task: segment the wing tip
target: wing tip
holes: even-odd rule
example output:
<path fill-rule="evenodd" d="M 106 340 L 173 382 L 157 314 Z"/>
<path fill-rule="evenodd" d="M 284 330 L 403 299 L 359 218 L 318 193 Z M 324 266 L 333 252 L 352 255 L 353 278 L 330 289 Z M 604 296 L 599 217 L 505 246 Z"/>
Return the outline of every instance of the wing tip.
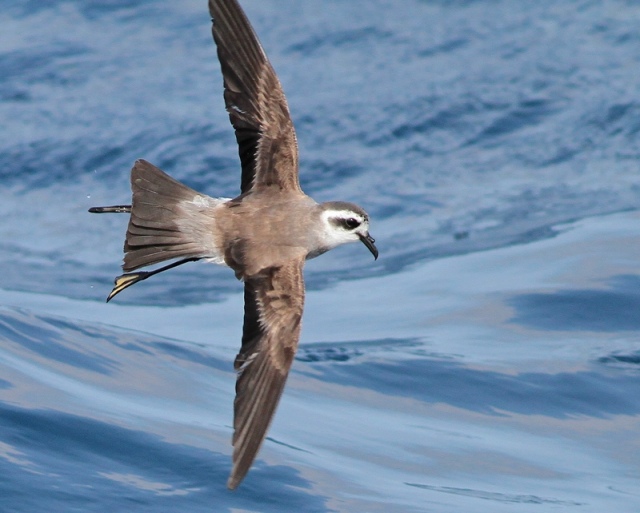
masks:
<path fill-rule="evenodd" d="M 236 490 L 242 480 L 242 477 L 240 477 L 236 476 L 232 473 L 229 477 L 226 484 L 228 489 L 232 491 Z"/>

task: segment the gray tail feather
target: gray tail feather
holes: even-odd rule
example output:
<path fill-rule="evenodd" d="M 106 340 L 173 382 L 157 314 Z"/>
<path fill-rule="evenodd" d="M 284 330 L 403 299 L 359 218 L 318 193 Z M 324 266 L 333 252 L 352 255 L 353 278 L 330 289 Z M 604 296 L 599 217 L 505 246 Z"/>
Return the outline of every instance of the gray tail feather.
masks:
<path fill-rule="evenodd" d="M 198 233 L 206 230 L 202 217 L 193 215 L 193 199 L 202 195 L 172 178 L 161 170 L 144 160 L 136 160 L 131 172 L 131 185 L 133 193 L 131 212 L 124 247 L 125 254 L 123 268 L 127 272 L 150 265 L 177 258 L 206 258 L 211 252 Z M 189 218 L 191 223 L 201 221 L 200 225 L 189 229 Z"/>

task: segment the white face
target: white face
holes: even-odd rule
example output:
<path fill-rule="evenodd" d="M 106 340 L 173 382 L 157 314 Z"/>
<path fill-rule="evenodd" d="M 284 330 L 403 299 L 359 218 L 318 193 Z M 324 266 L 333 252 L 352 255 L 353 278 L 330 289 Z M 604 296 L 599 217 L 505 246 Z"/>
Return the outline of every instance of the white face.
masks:
<path fill-rule="evenodd" d="M 324 228 L 323 241 L 330 249 L 346 243 L 360 241 L 362 237 L 368 236 L 369 224 L 368 220 L 359 213 L 347 210 L 326 210 L 322 213 L 322 217 Z"/>

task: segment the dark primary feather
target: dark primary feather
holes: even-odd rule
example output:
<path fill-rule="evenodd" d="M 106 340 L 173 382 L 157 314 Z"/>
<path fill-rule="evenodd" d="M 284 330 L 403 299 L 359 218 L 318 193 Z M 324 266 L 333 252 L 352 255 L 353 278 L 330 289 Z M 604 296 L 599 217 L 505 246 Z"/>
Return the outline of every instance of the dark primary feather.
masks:
<path fill-rule="evenodd" d="M 285 190 L 300 190 L 298 179 L 298 152 L 295 132 L 281 85 L 254 31 L 239 4 L 234 0 L 209 0 L 209 8 L 213 21 L 212 33 L 215 41 L 224 80 L 224 99 L 231 123 L 235 129 L 242 169 L 241 192 L 246 193 L 256 187 L 273 185 Z"/>
<path fill-rule="evenodd" d="M 248 281 L 244 287 L 244 315 L 242 341 L 241 350 L 234 363 L 234 368 L 238 369 L 246 359 L 244 355 L 249 354 L 253 351 L 255 343 L 263 335 L 263 330 L 259 322 L 260 314 L 258 310 L 255 287 L 255 283 Z"/>
<path fill-rule="evenodd" d="M 236 396 L 234 404 L 233 468 L 227 484 L 230 489 L 236 488 L 248 471 L 261 445 L 274 414 L 284 387 L 299 341 L 304 301 L 304 285 L 302 273 L 304 257 L 286 263 L 282 266 L 265 269 L 257 276 L 245 280 L 245 311 L 242 346 L 234 364 L 239 373 L 236 384 Z"/>

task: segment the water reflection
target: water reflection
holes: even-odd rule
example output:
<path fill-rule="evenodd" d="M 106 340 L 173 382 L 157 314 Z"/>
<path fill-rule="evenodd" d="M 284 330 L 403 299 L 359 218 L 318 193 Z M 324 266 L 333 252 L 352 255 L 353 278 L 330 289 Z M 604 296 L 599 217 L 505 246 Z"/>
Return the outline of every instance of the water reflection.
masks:
<path fill-rule="evenodd" d="M 517 295 L 507 302 L 517 310 L 512 322 L 537 329 L 565 331 L 569 330 L 606 332 L 633 331 L 640 329 L 640 277 L 633 275 L 619 275 L 611 278 L 604 289 L 557 290 L 551 293 L 537 293 Z"/>

